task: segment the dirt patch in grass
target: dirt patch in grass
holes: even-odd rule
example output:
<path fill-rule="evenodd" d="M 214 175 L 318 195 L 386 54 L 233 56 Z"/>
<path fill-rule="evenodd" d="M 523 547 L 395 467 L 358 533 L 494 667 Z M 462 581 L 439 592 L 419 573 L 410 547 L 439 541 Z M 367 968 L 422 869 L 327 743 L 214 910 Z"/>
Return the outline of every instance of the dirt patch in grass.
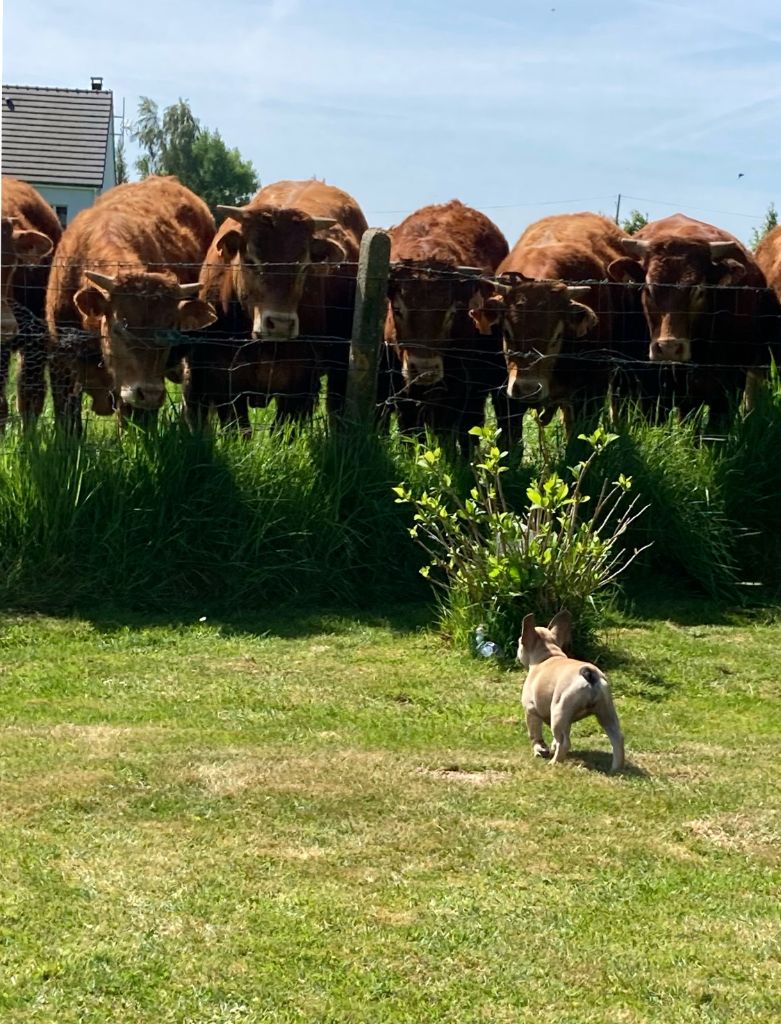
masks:
<path fill-rule="evenodd" d="M 28 820 L 53 804 L 88 798 L 101 791 L 106 783 L 112 776 L 106 771 L 77 768 L 64 768 L 59 770 L 27 775 L 23 780 L 6 780 L 2 788 L 3 795 L 0 810 L 5 815 Z"/>
<path fill-rule="evenodd" d="M 156 737 L 164 735 L 168 730 L 154 726 L 118 726 L 106 724 L 82 724 L 61 723 L 50 726 L 25 726 L 11 725 L 2 727 L 4 733 L 33 738 L 51 739 L 58 742 L 76 746 L 88 756 L 109 757 L 119 752 L 125 747 L 138 744 L 153 744 Z"/>
<path fill-rule="evenodd" d="M 772 815 L 763 817 L 741 813 L 733 813 L 692 820 L 686 823 L 686 827 L 694 837 L 721 849 L 756 857 L 781 864 L 781 820 Z"/>
<path fill-rule="evenodd" d="M 422 767 L 415 769 L 415 773 L 426 777 L 475 786 L 486 786 L 508 781 L 513 777 L 508 770 L 488 769 L 475 769 L 463 768 L 457 765 L 449 765 L 440 768 Z"/>
<path fill-rule="evenodd" d="M 233 758 L 191 764 L 184 769 L 182 781 L 200 786 L 211 796 L 230 797 L 259 788 L 277 792 L 316 792 L 334 796 L 352 791 L 356 775 L 386 774 L 395 771 L 395 762 L 378 753 L 339 750 L 323 752 L 321 756 L 291 757 L 285 754 L 278 756 L 261 756 L 239 753 Z"/>

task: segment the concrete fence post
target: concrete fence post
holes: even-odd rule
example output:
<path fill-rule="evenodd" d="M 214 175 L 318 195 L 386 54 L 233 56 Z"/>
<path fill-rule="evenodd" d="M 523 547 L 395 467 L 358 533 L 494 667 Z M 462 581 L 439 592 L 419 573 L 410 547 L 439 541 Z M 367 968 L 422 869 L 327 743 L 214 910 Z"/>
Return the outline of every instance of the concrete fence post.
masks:
<path fill-rule="evenodd" d="M 386 231 L 377 228 L 365 231 L 361 242 L 357 275 L 356 297 L 351 339 L 346 399 L 346 413 L 349 420 L 368 424 L 373 421 L 376 411 L 378 353 L 382 344 L 387 304 L 387 287 L 390 257 L 390 238 Z"/>

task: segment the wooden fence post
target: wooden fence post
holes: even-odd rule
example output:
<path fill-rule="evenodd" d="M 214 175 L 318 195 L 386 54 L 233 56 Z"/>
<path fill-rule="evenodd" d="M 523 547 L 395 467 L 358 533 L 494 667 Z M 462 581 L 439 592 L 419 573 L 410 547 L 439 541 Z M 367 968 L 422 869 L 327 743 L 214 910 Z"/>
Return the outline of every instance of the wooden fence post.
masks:
<path fill-rule="evenodd" d="M 356 297 L 351 339 L 346 399 L 346 412 L 348 420 L 370 424 L 376 415 L 377 366 L 379 349 L 382 342 L 387 305 L 387 286 L 390 257 L 390 237 L 383 229 L 369 229 L 364 234 L 361 242 L 357 276 Z"/>

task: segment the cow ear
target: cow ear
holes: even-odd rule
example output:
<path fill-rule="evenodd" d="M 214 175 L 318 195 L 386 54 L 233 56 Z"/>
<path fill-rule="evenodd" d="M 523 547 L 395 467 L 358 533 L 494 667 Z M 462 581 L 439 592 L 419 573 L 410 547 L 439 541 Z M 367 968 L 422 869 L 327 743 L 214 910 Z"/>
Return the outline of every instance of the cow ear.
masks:
<path fill-rule="evenodd" d="M 565 652 L 569 649 L 571 641 L 572 625 L 572 617 L 570 612 L 566 610 L 562 610 L 554 616 L 549 624 L 548 628 L 552 634 L 555 642 Z"/>
<path fill-rule="evenodd" d="M 181 300 L 178 305 L 177 322 L 179 329 L 186 331 L 200 330 L 209 326 L 217 320 L 217 314 L 211 304 L 199 299 Z"/>
<path fill-rule="evenodd" d="M 243 249 L 244 238 L 242 233 L 239 229 L 231 228 L 216 239 L 215 246 L 218 252 L 223 259 L 231 259 L 239 253 Z"/>
<path fill-rule="evenodd" d="M 14 250 L 20 262 L 32 264 L 37 263 L 52 252 L 53 244 L 50 238 L 41 232 L 30 230 L 14 232 L 13 239 Z"/>
<path fill-rule="evenodd" d="M 744 264 L 735 259 L 727 258 L 714 263 L 713 265 L 715 278 L 714 283 L 719 285 L 726 286 L 740 283 L 746 275 L 746 268 Z"/>
<path fill-rule="evenodd" d="M 499 322 L 505 310 L 505 303 L 502 295 L 493 295 L 469 309 L 469 315 L 479 333 L 486 336 L 491 334 L 493 326 Z"/>
<path fill-rule="evenodd" d="M 89 329 L 98 327 L 102 317 L 107 315 L 110 309 L 110 298 L 102 291 L 95 287 L 87 286 L 76 292 L 73 298 L 74 305 L 85 319 L 85 327 Z"/>
<path fill-rule="evenodd" d="M 327 238 L 313 237 L 310 244 L 310 257 L 313 262 L 322 262 L 337 263 L 344 262 L 347 258 L 347 253 L 344 247 L 338 242 L 332 239 Z"/>
<path fill-rule="evenodd" d="M 645 271 L 641 263 L 629 257 L 623 257 L 613 261 L 608 265 L 607 270 L 608 274 L 613 281 L 624 283 L 641 283 L 645 281 Z"/>
<path fill-rule="evenodd" d="M 591 308 L 583 304 L 572 301 L 569 308 L 567 318 L 576 338 L 583 338 L 589 331 L 598 325 L 598 318 Z"/>

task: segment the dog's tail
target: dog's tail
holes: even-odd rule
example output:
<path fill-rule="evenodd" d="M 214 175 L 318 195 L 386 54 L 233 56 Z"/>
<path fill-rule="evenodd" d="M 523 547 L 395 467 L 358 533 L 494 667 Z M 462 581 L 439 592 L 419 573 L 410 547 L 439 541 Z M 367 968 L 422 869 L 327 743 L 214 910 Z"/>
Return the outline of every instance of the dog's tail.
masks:
<path fill-rule="evenodd" d="M 589 684 L 590 685 L 595 687 L 600 684 L 602 677 L 598 670 L 590 666 L 584 666 L 580 669 L 580 673 Z"/>

